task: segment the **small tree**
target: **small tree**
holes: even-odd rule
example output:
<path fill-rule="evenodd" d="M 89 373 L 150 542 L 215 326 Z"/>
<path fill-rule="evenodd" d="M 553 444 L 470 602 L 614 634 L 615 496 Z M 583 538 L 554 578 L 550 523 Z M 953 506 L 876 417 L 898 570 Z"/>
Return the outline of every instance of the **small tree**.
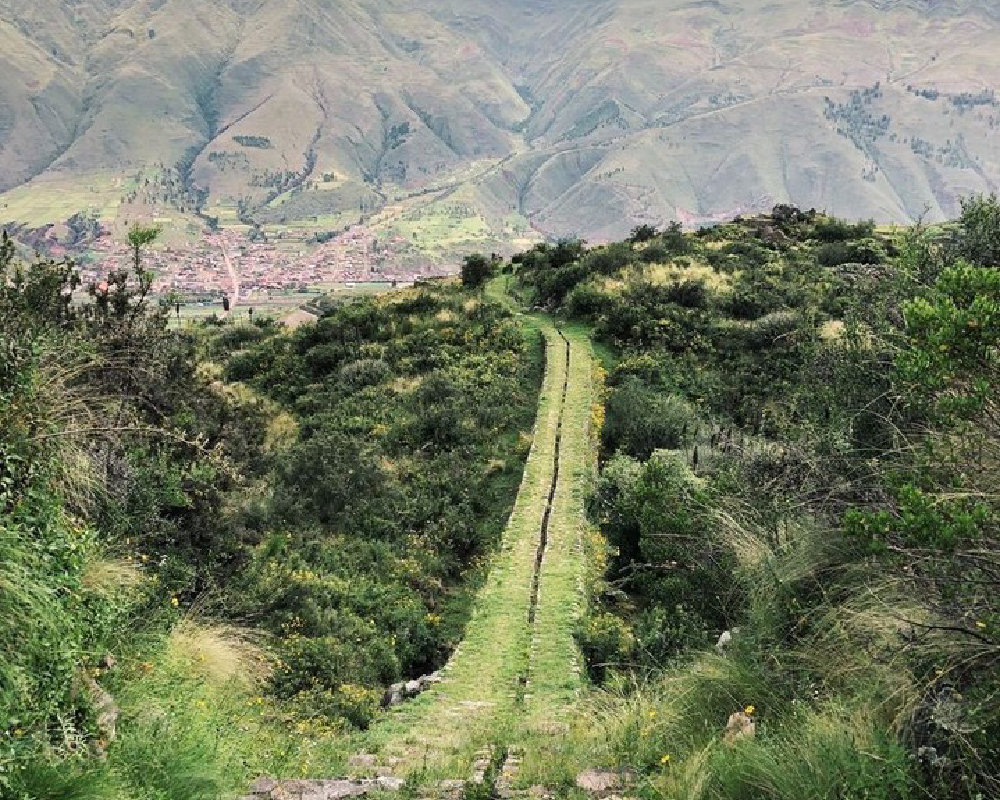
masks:
<path fill-rule="evenodd" d="M 642 224 L 632 229 L 629 240 L 632 244 L 639 244 L 651 241 L 659 235 L 659 231 L 655 226 L 647 224 Z"/>
<path fill-rule="evenodd" d="M 463 263 L 461 271 L 461 279 L 464 287 L 471 289 L 481 289 L 494 273 L 496 265 L 494 261 L 479 253 L 466 257 Z"/>
<path fill-rule="evenodd" d="M 989 267 L 1000 267 L 1000 204 L 996 195 L 975 196 L 962 201 L 962 213 L 960 219 L 960 247 L 962 255 L 980 266 Z"/>
<path fill-rule="evenodd" d="M 155 227 L 144 227 L 136 224 L 128 231 L 128 242 L 132 255 L 133 267 L 138 274 L 140 268 L 143 249 L 152 244 L 157 240 L 160 234 L 160 229 Z"/>

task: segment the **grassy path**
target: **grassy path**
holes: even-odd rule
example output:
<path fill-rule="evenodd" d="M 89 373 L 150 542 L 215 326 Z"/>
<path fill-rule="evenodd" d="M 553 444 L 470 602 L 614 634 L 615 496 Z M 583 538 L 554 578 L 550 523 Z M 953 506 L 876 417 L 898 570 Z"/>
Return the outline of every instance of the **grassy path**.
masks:
<path fill-rule="evenodd" d="M 390 712 L 366 737 L 363 748 L 377 756 L 373 771 L 406 777 L 419 784 L 468 779 L 478 763 L 481 772 L 492 752 L 494 765 L 509 748 L 517 749 L 558 720 L 561 711 L 570 705 L 581 688 L 581 661 L 572 635 L 582 610 L 585 565 L 583 501 L 591 473 L 592 348 L 585 332 L 571 328 L 561 332 L 547 316 L 525 316 L 524 321 L 546 338 L 546 365 L 533 442 L 516 502 L 491 572 L 481 592 L 464 640 L 443 672 L 444 680 L 430 691 Z"/>

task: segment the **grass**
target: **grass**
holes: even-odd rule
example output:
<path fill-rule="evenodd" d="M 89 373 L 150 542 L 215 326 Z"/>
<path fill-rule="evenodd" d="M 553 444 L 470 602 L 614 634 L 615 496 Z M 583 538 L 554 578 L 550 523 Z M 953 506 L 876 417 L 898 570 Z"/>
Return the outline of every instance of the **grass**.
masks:
<path fill-rule="evenodd" d="M 96 173 L 87 175 L 44 177 L 18 187 L 0 195 L 0 219 L 15 220 L 30 227 L 38 227 L 61 222 L 84 210 L 96 210 L 102 220 L 111 220 L 117 216 L 120 197 L 135 188 L 134 176 L 126 177 L 108 173 Z"/>
<path fill-rule="evenodd" d="M 665 798 L 728 800 L 865 797 L 877 800 L 900 800 L 917 796 L 911 762 L 897 736 L 899 719 L 907 719 L 919 695 L 914 677 L 903 667 L 897 650 L 899 606 L 865 592 L 842 604 L 822 607 L 820 616 L 799 622 L 815 632 L 793 648 L 785 640 L 788 586 L 830 579 L 838 545 L 825 530 L 804 520 L 787 527 L 780 544 L 760 528 L 734 515 L 719 514 L 710 534 L 735 557 L 733 581 L 747 588 L 746 618 L 728 652 L 694 651 L 649 679 L 630 679 L 584 695 L 568 715 L 559 736 L 534 735 L 517 781 L 520 788 L 543 784 L 562 796 L 574 795 L 574 778 L 583 770 L 597 768 L 629 771 L 641 777 L 641 795 Z M 755 736 L 728 743 L 724 735 L 730 714 L 742 711 L 751 714 L 757 728 Z M 918 608 L 904 614 L 919 619 Z"/>
<path fill-rule="evenodd" d="M 584 551 L 585 517 L 584 502 L 593 478 L 593 465 L 590 455 L 591 442 L 589 434 L 592 399 L 591 382 L 593 359 L 586 333 L 578 328 L 566 328 L 563 332 L 570 344 L 569 378 L 563 413 L 559 471 L 560 478 L 554 499 L 548 546 L 541 568 L 539 597 L 532 645 L 526 721 L 531 728 L 547 724 L 578 697 L 581 686 L 581 661 L 574 637 L 585 596 L 586 557 Z"/>

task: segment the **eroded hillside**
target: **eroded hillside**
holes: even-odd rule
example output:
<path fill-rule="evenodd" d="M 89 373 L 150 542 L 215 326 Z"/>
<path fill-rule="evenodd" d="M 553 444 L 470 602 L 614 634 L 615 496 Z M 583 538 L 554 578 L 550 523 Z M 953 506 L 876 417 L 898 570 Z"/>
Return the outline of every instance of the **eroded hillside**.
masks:
<path fill-rule="evenodd" d="M 335 232 L 362 222 L 434 259 L 468 248 L 501 247 L 543 237 L 578 234 L 592 240 L 621 237 L 637 222 L 677 219 L 693 225 L 767 208 L 780 200 L 888 222 L 953 216 L 959 195 L 996 188 L 1000 165 L 990 144 L 1000 117 L 997 15 L 988 2 L 752 2 L 748 3 L 639 0 L 495 4 L 477 0 L 206 0 L 0 0 L 0 221 L 27 231 L 54 225 L 47 237 L 64 242 L 80 234 L 61 224 L 78 213 L 106 224 L 145 217 L 193 234 L 212 221 Z"/>

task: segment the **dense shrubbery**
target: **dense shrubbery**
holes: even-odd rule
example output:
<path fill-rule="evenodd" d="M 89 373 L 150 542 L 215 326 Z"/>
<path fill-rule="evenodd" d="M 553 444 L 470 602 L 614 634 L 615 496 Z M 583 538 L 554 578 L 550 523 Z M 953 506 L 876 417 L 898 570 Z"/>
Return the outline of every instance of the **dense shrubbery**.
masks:
<path fill-rule="evenodd" d="M 153 231 L 134 230 L 134 269 L 112 273 L 106 286 L 91 287 L 89 303 L 70 303 L 76 272 L 66 263 L 17 264 L 6 237 L 0 247 L 0 318 L 3 332 L 0 364 L 0 628 L 0 793 L 13 797 L 67 797 L 67 776 L 74 776 L 73 790 L 124 794 L 116 748 L 108 765 L 94 773 L 73 758 L 108 746 L 85 676 L 129 654 L 128 670 L 144 658 L 154 661 L 157 644 L 190 599 L 210 591 L 234 568 L 241 546 L 240 532 L 220 511 L 223 494 L 241 482 L 233 439 L 255 446 L 256 409 L 223 399 L 198 374 L 193 339 L 166 331 L 166 314 L 147 301 L 151 277 L 140 269 L 140 249 L 156 237 Z M 40 758 L 42 752 L 70 760 L 57 766 Z M 118 726 L 132 733 L 131 721 Z"/>
<path fill-rule="evenodd" d="M 453 286 L 428 287 L 346 307 L 290 335 L 271 323 L 169 331 L 166 313 L 147 301 L 151 277 L 141 269 L 142 250 L 156 234 L 135 231 L 132 270 L 115 273 L 82 302 L 70 302 L 76 272 L 67 264 L 18 265 L 5 238 L 0 253 L 0 796 L 16 798 L 216 798 L 264 772 L 331 773 L 340 768 L 339 733 L 371 722 L 386 683 L 439 667 L 462 633 L 475 588 L 516 494 L 534 412 L 542 355 L 506 312 Z M 94 678 L 113 694 L 121 711 L 113 743 L 99 719 L 102 701 L 88 686 Z"/>
<path fill-rule="evenodd" d="M 596 737 L 613 742 L 611 764 L 636 766 L 659 773 L 656 783 L 663 796 L 789 798 L 838 796 L 976 798 L 1000 793 L 1000 707 L 991 689 L 1000 679 L 997 588 L 1000 569 L 1000 507 L 996 499 L 1000 346 L 1000 211 L 994 198 L 975 198 L 951 232 L 917 229 L 886 238 L 869 223 L 852 224 L 783 206 L 767 219 L 743 220 L 688 236 L 685 257 L 678 260 L 651 231 L 553 267 L 540 251 L 518 262 L 521 285 L 537 299 L 589 322 L 617 355 L 605 402 L 604 461 L 591 509 L 613 549 L 604 590 L 578 633 L 594 677 L 605 682 L 623 673 L 653 678 L 628 700 L 602 709 Z M 718 726 L 745 703 L 757 721 L 757 740 L 732 750 L 717 743 Z M 720 656 L 707 647 L 726 629 L 732 641 Z"/>
<path fill-rule="evenodd" d="M 519 436 L 533 420 L 533 384 L 539 377 L 537 357 L 505 310 L 451 288 L 423 288 L 346 308 L 291 336 L 274 335 L 226 358 L 226 377 L 243 382 L 288 410 L 297 420 L 297 435 L 270 458 L 275 466 L 269 478 L 275 534 L 266 535 L 244 572 L 238 612 L 277 633 L 284 667 L 276 673 L 276 685 L 283 696 L 356 684 L 369 688 L 427 672 L 440 665 L 460 638 L 479 564 L 497 542 L 518 483 L 524 450 Z"/>

